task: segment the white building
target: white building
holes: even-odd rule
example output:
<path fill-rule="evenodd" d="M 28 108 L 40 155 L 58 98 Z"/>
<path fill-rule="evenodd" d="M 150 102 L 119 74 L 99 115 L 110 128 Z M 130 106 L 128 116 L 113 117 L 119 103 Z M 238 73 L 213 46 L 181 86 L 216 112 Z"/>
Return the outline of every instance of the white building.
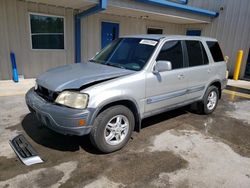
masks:
<path fill-rule="evenodd" d="M 104 46 L 118 36 L 138 34 L 154 33 L 209 36 L 217 38 L 225 55 L 229 56 L 228 68 L 232 76 L 237 52 L 241 48 L 244 52 L 244 56 L 241 68 L 240 77 L 250 79 L 250 59 L 249 55 L 250 41 L 250 0 L 244 0 L 153 0 L 0 0 L 0 79 L 12 79 L 12 69 L 10 55 L 11 52 L 15 54 L 18 73 L 26 78 L 34 77 L 50 68 L 66 64 L 74 63 L 80 61 L 85 62 L 94 55 Z"/>

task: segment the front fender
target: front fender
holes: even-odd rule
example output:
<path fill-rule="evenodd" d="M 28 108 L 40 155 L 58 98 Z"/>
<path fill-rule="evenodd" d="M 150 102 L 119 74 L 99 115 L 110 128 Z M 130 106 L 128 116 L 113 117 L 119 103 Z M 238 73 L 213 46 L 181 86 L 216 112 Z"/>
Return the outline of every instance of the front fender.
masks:
<path fill-rule="evenodd" d="M 141 126 L 141 119 L 140 108 L 138 104 L 135 99 L 132 98 L 128 96 L 120 96 L 118 97 L 110 98 L 100 103 L 95 109 L 90 120 L 90 124 L 94 125 L 93 124 L 95 119 L 103 108 L 107 107 L 106 106 L 114 104 L 114 105 L 119 104 L 125 105 L 124 104 L 124 103 L 129 102 L 133 104 L 135 108 L 136 112 L 135 117 L 135 119 L 138 124 L 138 131 L 140 130 Z"/>

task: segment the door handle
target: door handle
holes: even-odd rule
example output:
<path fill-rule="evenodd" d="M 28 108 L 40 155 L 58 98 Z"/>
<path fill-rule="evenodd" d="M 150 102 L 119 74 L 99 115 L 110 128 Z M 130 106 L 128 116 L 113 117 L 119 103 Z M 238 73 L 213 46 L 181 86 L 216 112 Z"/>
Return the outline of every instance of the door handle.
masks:
<path fill-rule="evenodd" d="M 208 69 L 207 72 L 210 73 L 211 71 L 211 69 Z"/>
<path fill-rule="evenodd" d="M 184 77 L 184 75 L 183 74 L 179 74 L 178 77 L 178 79 L 183 79 Z"/>

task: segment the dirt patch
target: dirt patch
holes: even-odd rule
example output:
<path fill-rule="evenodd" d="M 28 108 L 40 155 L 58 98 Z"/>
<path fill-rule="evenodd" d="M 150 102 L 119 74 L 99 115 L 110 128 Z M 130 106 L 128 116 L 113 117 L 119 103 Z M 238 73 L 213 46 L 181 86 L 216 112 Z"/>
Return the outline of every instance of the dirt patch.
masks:
<path fill-rule="evenodd" d="M 154 138 L 152 142 L 153 146 L 149 147 L 152 152 L 161 151 L 173 151 L 177 155 L 179 155 L 189 163 L 188 168 L 183 169 L 173 172 L 168 173 L 164 172 L 155 180 L 152 183 L 163 181 L 165 179 L 169 179 L 169 184 L 174 187 L 186 186 L 193 187 L 226 187 L 249 187 L 250 183 L 250 178 L 248 177 L 250 173 L 250 159 L 243 157 L 236 153 L 227 145 L 219 141 L 195 131 L 189 131 L 181 130 L 183 131 L 169 130 L 171 131 L 166 131 Z"/>
<path fill-rule="evenodd" d="M 63 172 L 53 168 L 50 168 L 45 171 L 43 171 L 39 172 L 36 179 L 38 187 L 47 187 L 51 185 L 55 182 L 57 182 L 62 178 L 64 174 Z"/>
<path fill-rule="evenodd" d="M 71 176 L 71 174 L 77 167 L 77 162 L 73 161 L 69 161 L 69 162 L 62 163 L 56 166 L 48 168 L 42 168 L 34 170 L 32 170 L 28 172 L 20 174 L 10 179 L 4 181 L 0 181 L 0 187 L 19 187 L 23 188 L 32 187 L 58 187 L 62 184 L 66 182 Z"/>
<path fill-rule="evenodd" d="M 140 182 L 149 182 L 153 179 L 157 177 L 162 172 L 170 172 L 175 171 L 179 169 L 187 167 L 187 162 L 181 158 L 175 155 L 172 152 L 164 151 L 162 152 L 149 152 L 131 153 L 121 156 L 116 160 L 116 164 L 105 174 L 109 179 L 116 182 L 120 182 L 124 184 L 136 184 Z"/>

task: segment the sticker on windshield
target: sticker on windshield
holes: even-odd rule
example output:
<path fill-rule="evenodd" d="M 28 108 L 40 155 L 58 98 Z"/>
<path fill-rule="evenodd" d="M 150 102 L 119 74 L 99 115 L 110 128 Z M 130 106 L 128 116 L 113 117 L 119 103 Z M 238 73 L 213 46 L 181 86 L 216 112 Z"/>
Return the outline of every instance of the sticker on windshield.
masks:
<path fill-rule="evenodd" d="M 154 46 L 159 42 L 152 40 L 150 40 L 142 39 L 140 42 L 140 44 L 142 44 Z"/>

